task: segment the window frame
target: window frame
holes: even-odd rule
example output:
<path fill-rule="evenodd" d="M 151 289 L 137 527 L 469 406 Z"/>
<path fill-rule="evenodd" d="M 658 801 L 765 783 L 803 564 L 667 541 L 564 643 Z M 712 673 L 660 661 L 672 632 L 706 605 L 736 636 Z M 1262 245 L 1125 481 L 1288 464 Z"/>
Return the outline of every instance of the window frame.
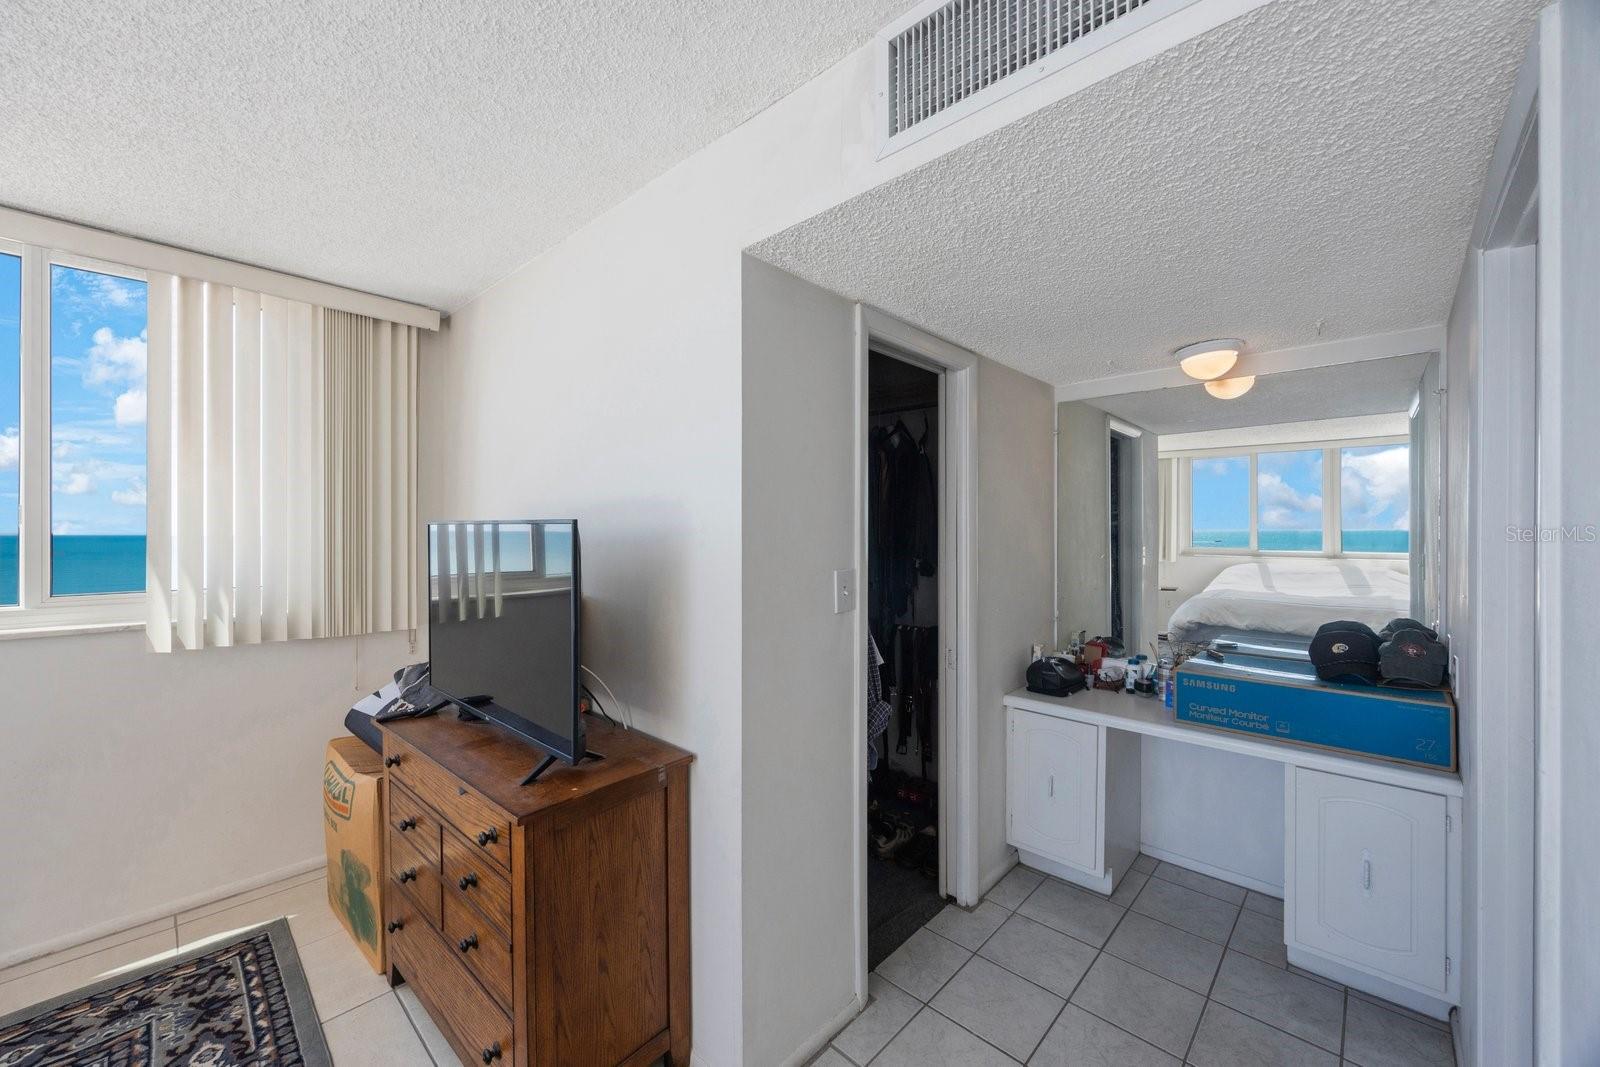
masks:
<path fill-rule="evenodd" d="M 136 628 L 144 625 L 146 592 L 54 595 L 50 594 L 52 475 L 51 369 L 51 267 L 59 265 L 148 283 L 146 270 L 80 255 L 65 250 L 0 238 L 0 252 L 21 256 L 20 391 L 18 526 L 18 605 L 0 607 L 0 639 L 32 635 Z"/>
<path fill-rule="evenodd" d="M 1178 465 L 1173 519 L 1177 526 L 1179 556 L 1243 556 L 1267 558 L 1339 558 L 1408 560 L 1411 552 L 1373 552 L 1345 551 L 1342 542 L 1341 458 L 1343 449 L 1397 445 L 1413 446 L 1410 437 L 1404 434 L 1370 437 L 1182 450 L 1161 454 L 1161 459 L 1175 459 Z M 1261 454 L 1320 451 L 1322 455 L 1322 519 L 1323 547 L 1319 550 L 1263 550 L 1259 548 L 1258 460 Z M 1209 458 L 1249 458 L 1249 543 L 1247 548 L 1197 547 L 1192 544 L 1192 460 Z"/>

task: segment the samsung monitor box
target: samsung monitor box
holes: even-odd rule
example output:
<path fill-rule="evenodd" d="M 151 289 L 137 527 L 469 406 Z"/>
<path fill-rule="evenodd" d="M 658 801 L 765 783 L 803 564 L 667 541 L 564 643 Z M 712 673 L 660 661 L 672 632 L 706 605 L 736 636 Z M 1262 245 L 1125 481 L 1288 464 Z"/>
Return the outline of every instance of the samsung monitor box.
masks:
<path fill-rule="evenodd" d="M 327 866 L 327 890 L 330 906 L 375 971 L 386 973 L 384 933 L 382 926 L 382 849 L 384 829 L 381 756 L 356 737 L 342 737 L 330 741 L 326 750 L 323 779 L 323 813 Z"/>
<path fill-rule="evenodd" d="M 1456 710 L 1449 691 L 1333 683 L 1318 680 L 1310 662 L 1231 654 L 1223 663 L 1200 657 L 1185 661 L 1176 671 L 1175 715 L 1178 721 L 1308 746 L 1341 751 L 1445 771 L 1456 771 Z"/>

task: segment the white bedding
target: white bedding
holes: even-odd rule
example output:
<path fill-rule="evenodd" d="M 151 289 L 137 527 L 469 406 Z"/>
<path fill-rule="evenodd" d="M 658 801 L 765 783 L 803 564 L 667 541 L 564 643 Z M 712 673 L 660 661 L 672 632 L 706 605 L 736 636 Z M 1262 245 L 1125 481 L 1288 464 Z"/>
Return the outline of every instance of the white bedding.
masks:
<path fill-rule="evenodd" d="M 1287 558 L 1240 564 L 1225 568 L 1202 592 L 1181 604 L 1170 619 L 1169 631 L 1175 640 L 1195 640 L 1200 627 L 1218 627 L 1312 636 L 1320 625 L 1333 620 L 1357 620 L 1378 629 L 1394 618 L 1410 614 L 1409 566 L 1406 561 L 1342 560 Z"/>

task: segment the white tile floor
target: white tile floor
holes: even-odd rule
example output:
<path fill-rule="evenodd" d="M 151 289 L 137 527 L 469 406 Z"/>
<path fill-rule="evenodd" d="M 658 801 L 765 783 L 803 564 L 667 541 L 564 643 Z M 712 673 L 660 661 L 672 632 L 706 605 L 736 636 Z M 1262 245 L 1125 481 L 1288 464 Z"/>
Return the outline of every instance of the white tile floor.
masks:
<path fill-rule="evenodd" d="M 828 1067 L 898 1065 L 1139 1065 L 1354 1064 L 1364 1067 L 1449 1067 L 1454 1063 L 1446 1026 L 1287 966 L 1281 935 L 1282 902 L 1143 856 L 1109 900 L 1018 866 L 971 912 L 950 905 L 870 975 L 869 1006 L 812 1062 Z M 447 1067 L 457 1060 L 408 987 L 391 990 L 352 944 L 326 904 L 326 881 L 319 870 L 0 972 L 0 1015 L 281 916 L 288 918 L 333 1058 L 340 1067 Z"/>
<path fill-rule="evenodd" d="M 318 870 L 69 950 L 0 971 L 0 1015 L 193 947 L 281 917 L 287 917 L 333 1059 L 339 1067 L 452 1067 L 459 1062 L 408 988 L 391 989 L 384 977 L 374 972 L 338 922 L 327 903 L 325 876 Z"/>
<path fill-rule="evenodd" d="M 972 911 L 949 905 L 869 975 L 869 1005 L 813 1062 L 824 1067 L 1000 1064 L 1232 1067 L 1236 1065 L 1358 1065 L 1362 1067 L 1452 1067 L 1454 1059 L 1447 1026 L 1289 966 L 1282 942 L 1282 901 L 1142 855 L 1110 899 L 1018 866 Z"/>

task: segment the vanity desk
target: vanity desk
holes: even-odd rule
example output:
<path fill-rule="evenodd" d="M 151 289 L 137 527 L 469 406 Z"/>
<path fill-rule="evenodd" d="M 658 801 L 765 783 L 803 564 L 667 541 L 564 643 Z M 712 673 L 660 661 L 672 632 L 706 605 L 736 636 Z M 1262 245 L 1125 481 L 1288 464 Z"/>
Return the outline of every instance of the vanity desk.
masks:
<path fill-rule="evenodd" d="M 1111 894 L 1140 851 L 1142 740 L 1146 735 L 1279 762 L 1284 773 L 1284 938 L 1290 963 L 1443 1020 L 1460 999 L 1462 781 L 1459 775 L 1180 723 L 1158 699 L 1092 689 L 1063 698 L 1042 696 L 1021 689 L 1007 695 L 1007 841 L 1018 849 L 1023 863 L 1100 893 Z"/>

